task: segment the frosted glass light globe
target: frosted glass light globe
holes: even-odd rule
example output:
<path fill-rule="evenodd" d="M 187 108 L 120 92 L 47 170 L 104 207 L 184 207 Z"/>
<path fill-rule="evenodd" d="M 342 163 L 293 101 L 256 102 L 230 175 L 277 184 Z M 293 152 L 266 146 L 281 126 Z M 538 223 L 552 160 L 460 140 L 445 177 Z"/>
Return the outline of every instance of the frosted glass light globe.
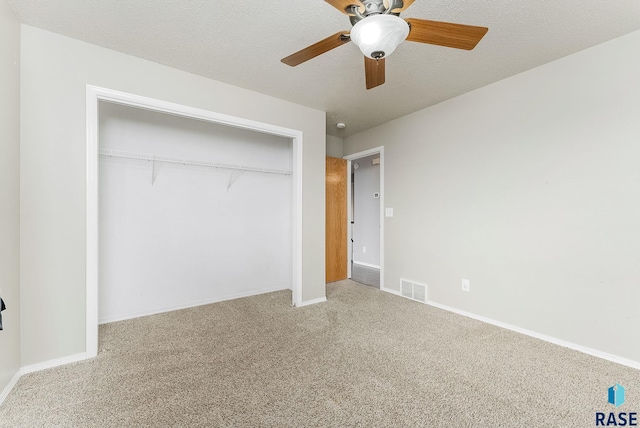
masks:
<path fill-rule="evenodd" d="M 405 40 L 409 33 L 409 26 L 407 22 L 395 15 L 380 15 L 372 15 L 361 20 L 354 25 L 351 32 L 351 39 L 360 49 L 365 56 L 374 59 L 378 59 L 389 56 L 397 47 L 401 42 Z"/>
<path fill-rule="evenodd" d="M 366 23 L 362 28 L 361 32 L 361 36 L 362 44 L 365 44 L 369 45 L 377 43 L 381 37 L 381 31 L 380 26 L 375 23 Z"/>

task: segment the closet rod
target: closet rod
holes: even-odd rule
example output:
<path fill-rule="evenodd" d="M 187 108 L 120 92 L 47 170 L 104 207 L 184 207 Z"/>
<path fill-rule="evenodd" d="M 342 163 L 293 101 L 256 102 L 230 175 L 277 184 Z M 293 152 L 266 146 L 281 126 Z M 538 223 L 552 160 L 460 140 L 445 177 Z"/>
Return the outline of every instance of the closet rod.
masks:
<path fill-rule="evenodd" d="M 170 157 L 159 156 L 137 153 L 107 149 L 100 149 L 98 153 L 102 156 L 150 161 L 177 164 L 210 167 L 233 170 L 267 173 L 269 174 L 292 175 L 292 172 L 288 171 L 275 170 L 260 168 L 245 167 L 240 165 L 216 164 L 218 163 L 207 162 L 188 160 Z"/>

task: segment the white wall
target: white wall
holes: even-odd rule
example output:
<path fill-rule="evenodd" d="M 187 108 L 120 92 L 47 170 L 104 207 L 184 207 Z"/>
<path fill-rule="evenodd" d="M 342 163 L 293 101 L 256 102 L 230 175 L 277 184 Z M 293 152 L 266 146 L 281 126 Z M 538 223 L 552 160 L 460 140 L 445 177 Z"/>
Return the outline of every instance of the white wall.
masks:
<path fill-rule="evenodd" d="M 372 165 L 373 159 L 381 158 L 379 153 L 352 161 L 353 183 L 354 188 L 353 227 L 353 247 L 354 251 L 353 262 L 376 266 L 380 267 L 380 199 L 374 197 L 374 193 L 380 193 L 380 165 Z M 355 169 L 353 165 L 357 163 L 359 167 Z"/>
<path fill-rule="evenodd" d="M 353 153 L 377 146 L 385 145 L 385 205 L 394 208 L 394 217 L 385 219 L 385 286 L 398 290 L 400 276 L 429 284 L 429 299 L 439 303 L 629 359 L 640 361 L 640 238 L 640 55 L 640 32 L 635 32 L 345 139 L 345 153 Z M 461 292 L 461 278 L 470 279 L 470 293 Z"/>
<path fill-rule="evenodd" d="M 100 160 L 100 213 L 99 319 L 103 323 L 237 297 L 291 288 L 292 251 L 291 244 L 292 176 L 236 171 L 206 167 L 158 163 L 154 165 L 155 178 L 152 185 L 150 162 L 103 156 Z M 100 103 L 100 148 L 175 158 L 292 172 L 292 140 L 284 138 L 206 122 L 108 103 Z"/>
<path fill-rule="evenodd" d="M 307 301 L 324 297 L 324 221 L 325 113 L 106 49 L 32 27 L 22 25 L 21 111 L 22 148 L 21 159 L 21 184 L 22 364 L 27 365 L 85 352 L 85 270 L 86 156 L 85 101 L 87 84 L 94 85 L 302 131 L 304 135 L 303 152 L 303 235 L 302 300 Z M 225 60 L 212 57 L 212 62 Z"/>
<path fill-rule="evenodd" d="M 344 142 L 342 138 L 337 137 L 329 135 L 326 136 L 326 157 L 342 158 L 344 154 L 343 155 L 344 150 L 343 146 Z"/>
<path fill-rule="evenodd" d="M 0 332 L 0 396 L 20 367 L 20 327 L 19 256 L 19 176 L 20 124 L 19 120 L 20 98 L 19 90 L 20 86 L 20 26 L 5 0 L 0 0 L 0 294 L 7 304 L 7 310 L 2 313 L 4 330 Z"/>

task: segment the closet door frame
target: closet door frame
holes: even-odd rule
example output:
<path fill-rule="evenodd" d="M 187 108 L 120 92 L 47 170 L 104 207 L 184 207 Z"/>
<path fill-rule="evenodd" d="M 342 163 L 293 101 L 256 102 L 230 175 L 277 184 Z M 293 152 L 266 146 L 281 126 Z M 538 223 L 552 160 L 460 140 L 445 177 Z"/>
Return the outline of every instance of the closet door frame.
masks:
<path fill-rule="evenodd" d="M 99 190 L 98 181 L 99 125 L 98 106 L 101 101 L 108 102 L 191 118 L 291 139 L 293 151 L 291 246 L 292 261 L 291 265 L 292 291 L 292 304 L 299 307 L 307 303 L 302 301 L 302 153 L 303 135 L 302 131 L 282 127 L 178 104 L 90 85 L 86 87 L 87 188 L 86 193 L 87 200 L 86 215 L 86 358 L 98 356 L 98 296 L 99 284 L 98 275 L 99 255 L 98 244 L 99 240 L 98 229 L 99 224 L 98 213 Z"/>

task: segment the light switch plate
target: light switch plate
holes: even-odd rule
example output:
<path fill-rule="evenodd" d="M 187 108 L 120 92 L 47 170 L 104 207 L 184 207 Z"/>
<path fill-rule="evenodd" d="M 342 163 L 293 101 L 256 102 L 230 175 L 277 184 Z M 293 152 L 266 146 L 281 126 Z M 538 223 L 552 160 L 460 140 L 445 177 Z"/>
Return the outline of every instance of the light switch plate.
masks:
<path fill-rule="evenodd" d="M 385 211 L 385 216 L 388 217 L 393 217 L 394 215 L 393 208 L 386 208 Z"/>

